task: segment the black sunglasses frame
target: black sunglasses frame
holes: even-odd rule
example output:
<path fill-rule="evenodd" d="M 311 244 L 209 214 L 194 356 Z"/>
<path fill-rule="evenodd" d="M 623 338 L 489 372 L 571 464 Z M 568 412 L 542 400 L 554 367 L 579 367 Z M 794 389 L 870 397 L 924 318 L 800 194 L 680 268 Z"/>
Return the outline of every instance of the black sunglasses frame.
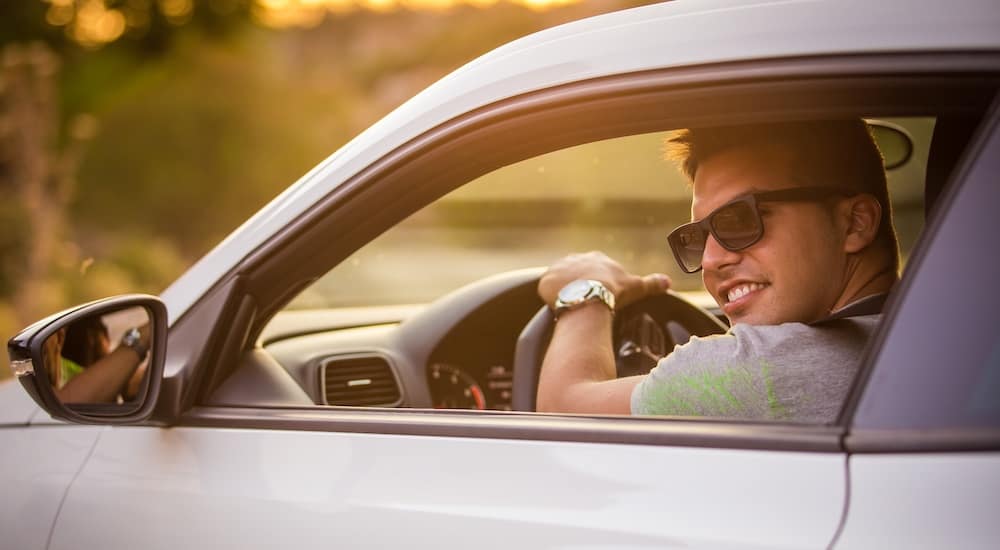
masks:
<path fill-rule="evenodd" d="M 804 186 L 765 192 L 751 193 L 740 196 L 720 206 L 700 220 L 687 223 L 677 227 L 668 236 L 668 243 L 680 268 L 686 273 L 696 273 L 702 269 L 701 261 L 695 269 L 688 269 L 683 260 L 680 250 L 682 246 L 678 241 L 680 232 L 692 227 L 697 227 L 701 232 L 704 238 L 702 242 L 702 255 L 709 234 L 725 249 L 733 252 L 745 249 L 757 243 L 764 236 L 764 226 L 757 203 L 766 202 L 809 201 L 817 201 L 836 196 L 851 196 L 857 193 L 846 190 L 828 186 Z M 726 240 L 719 237 L 712 223 L 713 218 L 721 211 L 740 203 L 744 203 L 748 205 L 753 213 L 758 226 L 757 233 L 750 242 L 736 246 L 728 245 Z"/>

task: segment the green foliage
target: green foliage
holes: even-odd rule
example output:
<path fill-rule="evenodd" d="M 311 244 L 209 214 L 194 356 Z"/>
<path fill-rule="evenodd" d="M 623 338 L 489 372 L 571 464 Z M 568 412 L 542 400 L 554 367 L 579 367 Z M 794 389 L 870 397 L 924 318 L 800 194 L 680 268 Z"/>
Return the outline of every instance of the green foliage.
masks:
<path fill-rule="evenodd" d="M 119 95 L 113 107 L 102 116 L 103 125 L 81 167 L 79 191 L 72 207 L 73 217 L 86 225 L 109 232 L 146 232 L 171 238 L 191 257 L 201 253 L 320 159 L 330 144 L 312 143 L 299 127 L 310 114 L 288 84 L 268 78 L 243 61 L 241 49 L 203 45 L 177 54 L 157 66 L 143 67 L 133 89 Z"/>
<path fill-rule="evenodd" d="M 67 302 L 79 303 L 125 292 L 159 293 L 187 263 L 170 240 L 149 235 L 127 234 L 111 239 L 99 240 L 83 243 L 71 242 L 64 245 L 60 263 L 58 267 Z"/>
<path fill-rule="evenodd" d="M 240 36 L 211 41 L 196 31 L 181 36 L 168 56 L 133 65 L 119 51 L 96 55 L 89 65 L 68 72 L 67 91 L 80 99 L 103 82 L 114 82 L 114 89 L 101 92 L 105 101 L 75 99 L 67 104 L 96 106 L 103 125 L 83 161 L 79 177 L 79 190 L 70 210 L 74 220 L 105 233 L 144 232 L 170 238 L 187 258 L 201 255 L 265 203 L 365 127 L 434 80 L 490 48 L 554 23 L 558 12 L 545 17 L 513 5 L 501 4 L 489 10 L 463 8 L 444 14 L 401 12 L 383 15 L 360 13 L 329 21 L 315 29 L 283 32 L 246 29 Z M 129 66 L 133 68 L 125 78 L 110 78 Z"/>

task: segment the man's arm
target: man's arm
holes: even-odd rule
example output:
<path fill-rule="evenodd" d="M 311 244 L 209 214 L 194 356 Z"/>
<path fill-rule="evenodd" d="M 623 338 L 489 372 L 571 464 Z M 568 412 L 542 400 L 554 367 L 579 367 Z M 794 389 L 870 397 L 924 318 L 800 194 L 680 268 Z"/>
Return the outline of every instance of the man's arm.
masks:
<path fill-rule="evenodd" d="M 56 390 L 57 397 L 64 403 L 106 403 L 113 402 L 121 389 L 129 379 L 141 361 L 134 350 L 121 346 L 86 368 L 79 374 L 68 381 L 63 387 Z"/>
<path fill-rule="evenodd" d="M 640 376 L 616 379 L 615 359 L 612 347 L 613 313 L 600 302 L 592 302 L 563 313 L 557 322 L 540 374 L 536 409 L 540 412 L 570 412 L 608 414 L 629 414 L 631 390 L 644 377 Z M 568 256 L 556 263 L 544 274 L 539 283 L 539 295 L 551 308 L 559 292 L 566 284 L 578 279 L 591 279 L 601 281 L 615 296 L 619 308 L 647 296 L 665 291 L 669 286 L 669 280 L 665 275 L 657 274 L 641 277 L 627 273 L 620 265 L 600 252 Z"/>

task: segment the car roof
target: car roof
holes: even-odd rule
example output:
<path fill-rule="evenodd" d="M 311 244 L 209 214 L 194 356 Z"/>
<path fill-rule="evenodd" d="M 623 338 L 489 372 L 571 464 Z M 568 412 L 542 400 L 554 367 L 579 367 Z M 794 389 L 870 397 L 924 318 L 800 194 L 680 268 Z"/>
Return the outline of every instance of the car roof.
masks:
<path fill-rule="evenodd" d="M 162 293 L 172 324 L 241 260 L 339 185 L 378 159 L 428 130 L 470 111 L 512 97 L 565 84 L 643 71 L 759 60 L 864 53 L 912 53 L 960 51 L 1000 52 L 1000 5 L 994 0 L 964 0 L 953 2 L 898 0 L 791 0 L 744 2 L 721 0 L 680 0 L 601 15 L 554 27 L 508 43 L 468 63 L 416 95 L 334 153 L 273 200 L 212 250 Z"/>

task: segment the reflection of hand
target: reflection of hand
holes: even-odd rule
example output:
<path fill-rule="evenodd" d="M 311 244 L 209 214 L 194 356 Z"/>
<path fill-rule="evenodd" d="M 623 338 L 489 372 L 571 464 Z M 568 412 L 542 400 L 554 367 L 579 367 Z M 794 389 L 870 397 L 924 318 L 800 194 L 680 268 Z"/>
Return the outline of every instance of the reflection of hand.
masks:
<path fill-rule="evenodd" d="M 657 273 L 641 277 L 627 272 L 619 263 L 600 252 L 595 251 L 586 253 L 570 255 L 556 262 L 544 273 L 539 282 L 538 294 L 547 305 L 552 306 L 560 290 L 569 283 L 578 279 L 592 279 L 602 282 L 615 296 L 618 307 L 626 306 L 648 296 L 665 292 L 670 287 L 671 281 L 666 275 Z"/>

